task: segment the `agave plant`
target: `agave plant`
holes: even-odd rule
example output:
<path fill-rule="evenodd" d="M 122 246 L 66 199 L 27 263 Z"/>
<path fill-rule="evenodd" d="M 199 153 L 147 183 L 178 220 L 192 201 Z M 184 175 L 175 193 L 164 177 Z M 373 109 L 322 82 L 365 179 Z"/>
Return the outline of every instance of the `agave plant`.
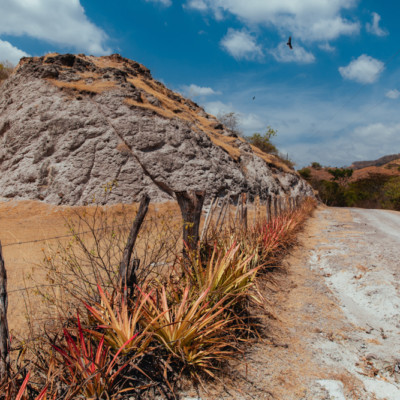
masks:
<path fill-rule="evenodd" d="M 230 302 L 239 301 L 240 297 L 249 293 L 250 288 L 254 285 L 257 272 L 260 267 L 250 268 L 250 266 L 255 254 L 248 254 L 242 251 L 241 244 L 237 244 L 235 240 L 226 245 L 219 245 L 215 243 L 211 254 L 206 257 L 202 257 L 199 250 L 197 253 L 188 253 L 189 262 L 185 267 L 186 276 L 188 276 L 193 286 L 202 292 L 208 289 L 209 293 L 208 297 L 212 299 L 216 302 L 223 298 L 229 299 Z"/>
<path fill-rule="evenodd" d="M 114 386 L 119 375 L 128 363 L 126 363 L 114 371 L 120 354 L 126 345 L 136 337 L 132 336 L 117 352 L 111 359 L 110 348 L 104 342 L 104 338 L 101 339 L 96 348 L 91 339 L 91 337 L 85 338 L 78 314 L 77 322 L 78 326 L 78 334 L 75 340 L 66 328 L 64 330 L 65 346 L 52 346 L 62 357 L 67 370 L 62 380 L 71 388 L 66 398 L 74 398 L 79 393 L 85 396 L 86 399 L 110 399 L 109 394 Z"/>
<path fill-rule="evenodd" d="M 89 332 L 100 340 L 104 338 L 105 342 L 115 350 L 122 349 L 123 354 L 134 352 L 136 357 L 144 353 L 151 340 L 151 335 L 147 326 L 140 331 L 139 322 L 141 318 L 143 308 L 148 299 L 149 295 L 141 297 L 130 307 L 124 296 L 119 294 L 117 299 L 110 299 L 110 295 L 104 292 L 99 284 L 98 289 L 102 303 L 91 306 L 84 303 L 90 314 L 99 325 L 96 327 L 101 329 L 101 332 L 90 330 Z"/>
<path fill-rule="evenodd" d="M 193 292 L 189 286 L 185 287 L 180 302 L 167 297 L 167 289 L 163 286 L 158 300 L 150 296 L 144 308 L 143 322 L 148 325 L 153 332 L 156 339 L 175 357 L 184 362 L 185 366 L 191 367 L 191 371 L 197 376 L 196 370 L 200 369 L 213 377 L 214 362 L 226 360 L 232 353 L 232 343 L 229 328 L 232 319 L 226 316 L 226 304 L 230 301 L 225 297 L 212 306 L 207 299 L 210 289 L 203 290 L 196 299 L 192 298 Z"/>

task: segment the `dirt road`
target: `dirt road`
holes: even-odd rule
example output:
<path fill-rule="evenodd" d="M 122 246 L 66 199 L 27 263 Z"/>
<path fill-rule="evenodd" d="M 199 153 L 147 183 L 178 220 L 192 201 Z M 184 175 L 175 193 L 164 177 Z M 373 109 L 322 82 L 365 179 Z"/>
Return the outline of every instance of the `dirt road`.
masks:
<path fill-rule="evenodd" d="M 301 244 L 286 261 L 286 272 L 276 276 L 276 289 L 266 291 L 272 303 L 275 316 L 265 316 L 266 339 L 249 350 L 244 359 L 231 366 L 230 376 L 224 379 L 224 388 L 215 387 L 207 394 L 201 394 L 201 399 L 241 399 L 318 400 L 372 400 L 379 399 L 400 400 L 400 213 L 376 210 L 319 208 L 300 237 Z M 187 398 L 198 399 L 194 393 Z"/>

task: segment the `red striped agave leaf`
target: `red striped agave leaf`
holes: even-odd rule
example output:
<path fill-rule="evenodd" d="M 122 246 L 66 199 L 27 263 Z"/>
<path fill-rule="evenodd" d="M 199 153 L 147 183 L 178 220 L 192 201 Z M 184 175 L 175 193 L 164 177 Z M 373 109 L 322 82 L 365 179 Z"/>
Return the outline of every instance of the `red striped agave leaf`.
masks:
<path fill-rule="evenodd" d="M 91 334 L 99 339 L 104 338 L 105 342 L 114 349 L 118 349 L 123 348 L 122 352 L 123 354 L 134 352 L 136 357 L 143 354 L 151 340 L 151 335 L 146 327 L 140 330 L 139 322 L 142 315 L 142 310 L 147 300 L 147 296 L 138 298 L 131 307 L 122 294 L 118 294 L 118 298 L 111 299 L 109 294 L 103 291 L 99 284 L 98 289 L 101 299 L 101 303 L 93 306 L 84 303 L 91 315 L 97 323 L 102 332 L 90 330 Z"/>
<path fill-rule="evenodd" d="M 19 390 L 15 400 L 21 400 L 23 399 L 23 395 L 26 389 L 30 376 L 30 372 L 28 372 Z M 47 385 L 39 394 L 35 399 L 36 400 L 46 400 L 46 394 L 48 387 L 47 389 Z"/>
<path fill-rule="evenodd" d="M 77 337 L 75 340 L 66 328 L 64 331 L 64 338 L 67 345 L 58 347 L 53 345 L 53 347 L 62 357 L 66 366 L 67 370 L 63 381 L 70 386 L 74 393 L 79 392 L 86 396 L 89 399 L 95 399 L 102 398 L 103 394 L 110 391 L 113 387 L 118 376 L 122 370 L 126 367 L 127 362 L 114 372 L 113 369 L 116 365 L 119 357 L 124 348 L 130 341 L 134 340 L 135 336 L 128 339 L 112 358 L 109 346 L 105 345 L 103 337 L 95 348 L 92 336 L 85 337 L 84 331 L 81 326 L 80 320 L 78 315 L 77 322 L 78 328 Z"/>

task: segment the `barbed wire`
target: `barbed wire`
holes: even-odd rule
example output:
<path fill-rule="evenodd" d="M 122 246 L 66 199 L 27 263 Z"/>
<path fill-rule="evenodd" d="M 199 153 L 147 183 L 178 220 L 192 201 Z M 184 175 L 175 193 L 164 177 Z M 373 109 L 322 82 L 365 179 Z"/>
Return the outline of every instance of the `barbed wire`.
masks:
<path fill-rule="evenodd" d="M 104 230 L 108 230 L 122 227 L 126 227 L 131 225 L 131 223 L 123 223 L 125 224 L 111 225 L 106 227 L 90 230 L 79 232 L 63 235 L 55 236 L 39 239 L 9 243 L 3 244 L 2 247 L 7 247 L 19 245 L 29 244 L 42 242 L 59 239 L 79 236 L 96 232 Z M 154 217 L 144 220 L 144 224 L 151 222 L 158 221 L 161 218 L 152 218 Z M 182 217 L 175 217 L 171 219 L 173 221 L 182 220 Z"/>

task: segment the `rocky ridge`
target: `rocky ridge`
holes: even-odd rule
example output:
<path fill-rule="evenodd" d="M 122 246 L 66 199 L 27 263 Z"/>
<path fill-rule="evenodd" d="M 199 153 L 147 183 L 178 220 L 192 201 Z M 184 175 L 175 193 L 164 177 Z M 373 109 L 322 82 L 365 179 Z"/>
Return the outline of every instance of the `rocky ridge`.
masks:
<path fill-rule="evenodd" d="M 0 196 L 7 198 L 39 199 L 54 204 L 84 204 L 102 196 L 105 185 L 113 184 L 114 188 L 107 198 L 110 203 L 137 201 L 145 191 L 155 202 L 171 199 L 172 192 L 183 190 L 206 190 L 209 195 L 236 194 L 244 191 L 263 197 L 268 194 L 312 195 L 312 189 L 299 175 L 273 156 L 263 153 L 224 127 L 217 119 L 193 102 L 170 90 L 152 78 L 149 70 L 140 64 L 117 55 L 102 57 L 66 54 L 50 54 L 43 57 L 23 58 L 14 72 L 0 88 Z"/>

